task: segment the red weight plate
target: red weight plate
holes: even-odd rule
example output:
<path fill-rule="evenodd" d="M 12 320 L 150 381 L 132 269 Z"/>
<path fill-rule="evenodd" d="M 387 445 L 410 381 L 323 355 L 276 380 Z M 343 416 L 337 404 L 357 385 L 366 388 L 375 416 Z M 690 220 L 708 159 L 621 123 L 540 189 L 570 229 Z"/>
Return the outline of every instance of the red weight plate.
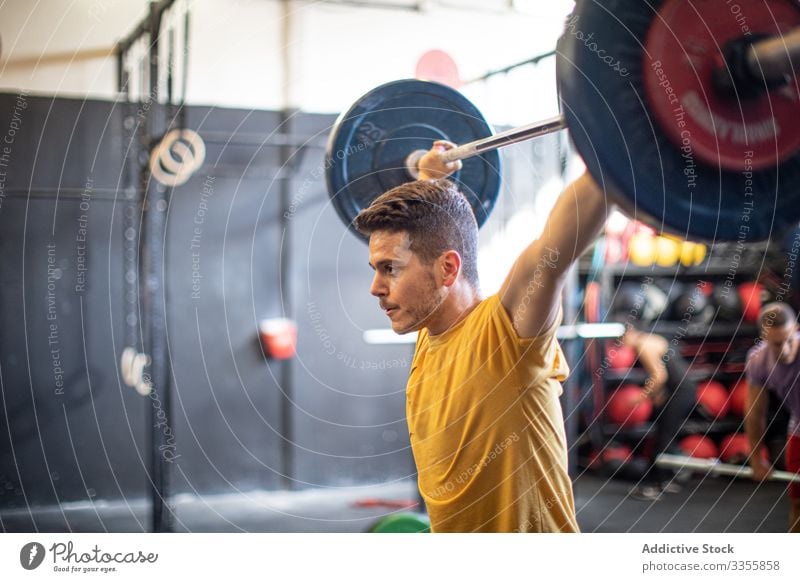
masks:
<path fill-rule="evenodd" d="M 778 35 L 800 25 L 798 3 L 791 0 L 761 0 L 755 1 L 705 0 L 698 2 L 667 0 L 661 7 L 647 34 L 643 65 L 647 100 L 662 129 L 681 150 L 689 163 L 693 156 L 712 165 L 743 172 L 773 167 L 800 150 L 800 93 L 796 82 L 749 99 L 739 99 L 717 94 L 712 85 L 712 72 L 724 65 L 723 50 L 729 41 L 755 35 Z"/>

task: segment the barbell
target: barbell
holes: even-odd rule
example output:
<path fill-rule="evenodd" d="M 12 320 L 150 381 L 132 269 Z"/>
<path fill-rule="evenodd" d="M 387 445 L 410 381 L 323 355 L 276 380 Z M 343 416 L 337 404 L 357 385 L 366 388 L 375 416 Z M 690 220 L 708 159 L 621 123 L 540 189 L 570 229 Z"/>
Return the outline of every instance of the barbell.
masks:
<path fill-rule="evenodd" d="M 329 194 L 340 218 L 352 229 L 355 216 L 383 192 L 417 177 L 416 163 L 436 139 L 462 144 L 444 154 L 447 161 L 463 160 L 462 168 L 451 177 L 469 199 L 480 227 L 490 215 L 500 190 L 500 148 L 566 128 L 592 176 L 626 212 L 658 229 L 696 240 L 757 241 L 795 226 L 800 220 L 800 92 L 795 66 L 800 67 L 800 4 L 795 0 L 708 0 L 701 1 L 579 0 L 557 45 L 556 65 L 562 115 L 496 134 L 477 108 L 458 91 L 437 83 L 407 79 L 384 84 L 367 93 L 337 119 L 328 141 L 325 166 Z"/>
<path fill-rule="evenodd" d="M 660 467 L 675 469 L 686 469 L 718 475 L 752 478 L 754 472 L 750 467 L 724 463 L 716 459 L 704 459 L 664 453 L 657 456 L 655 464 Z M 800 474 L 776 470 L 769 475 L 769 480 L 800 483 Z"/>

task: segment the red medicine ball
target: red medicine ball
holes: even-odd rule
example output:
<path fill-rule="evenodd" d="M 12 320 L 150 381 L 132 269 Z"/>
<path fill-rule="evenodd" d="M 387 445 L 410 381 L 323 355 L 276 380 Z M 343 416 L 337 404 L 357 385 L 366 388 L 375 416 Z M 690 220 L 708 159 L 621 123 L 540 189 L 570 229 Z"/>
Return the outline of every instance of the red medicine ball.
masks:
<path fill-rule="evenodd" d="M 748 394 L 747 379 L 742 378 L 735 383 L 730 389 L 729 404 L 729 411 L 743 418 L 746 409 Z"/>
<path fill-rule="evenodd" d="M 610 443 L 602 449 L 602 453 L 596 450 L 592 451 L 589 456 L 589 468 L 596 470 L 602 468 L 604 464 L 608 465 L 612 464 L 621 465 L 629 461 L 632 456 L 632 449 L 627 445 L 615 443 Z"/>
<path fill-rule="evenodd" d="M 629 461 L 631 459 L 632 451 L 629 446 L 620 444 L 610 444 L 603 449 L 602 458 L 605 463 L 616 462 L 624 463 Z"/>
<path fill-rule="evenodd" d="M 696 399 L 701 412 L 706 416 L 713 419 L 718 419 L 724 417 L 728 411 L 728 399 L 729 395 L 724 386 L 719 381 L 712 380 L 699 383 L 696 394 Z"/>
<path fill-rule="evenodd" d="M 636 355 L 635 351 L 632 347 L 625 345 L 618 345 L 612 344 L 607 350 L 607 357 L 609 367 L 616 370 L 626 370 L 632 368 L 636 360 Z"/>
<path fill-rule="evenodd" d="M 714 442 L 709 438 L 703 435 L 697 434 L 693 434 L 685 437 L 679 442 L 679 448 L 686 454 L 692 457 L 706 459 L 716 458 L 718 454 L 718 449 Z"/>
<path fill-rule="evenodd" d="M 736 286 L 741 299 L 744 318 L 745 322 L 757 323 L 759 314 L 764 297 L 763 288 L 761 284 L 754 282 L 746 282 Z"/>
<path fill-rule="evenodd" d="M 728 435 L 722 439 L 720 446 L 720 459 L 727 463 L 741 464 L 746 462 L 751 450 L 746 433 L 734 433 Z M 761 447 L 761 457 L 766 461 L 768 457 L 766 448 Z"/>
<path fill-rule="evenodd" d="M 638 425 L 648 420 L 652 412 L 652 403 L 648 398 L 637 402 L 641 397 L 641 387 L 631 384 L 625 384 L 616 390 L 608 400 L 606 408 L 609 420 L 613 423 L 626 427 L 630 427 Z"/>

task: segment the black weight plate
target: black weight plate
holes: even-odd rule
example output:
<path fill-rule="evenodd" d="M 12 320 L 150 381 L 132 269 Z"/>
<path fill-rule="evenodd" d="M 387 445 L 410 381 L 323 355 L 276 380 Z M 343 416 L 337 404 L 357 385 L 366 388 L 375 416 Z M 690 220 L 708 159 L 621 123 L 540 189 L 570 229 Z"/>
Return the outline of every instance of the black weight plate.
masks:
<path fill-rule="evenodd" d="M 415 80 L 401 80 L 377 87 L 362 97 L 336 121 L 329 139 L 326 154 L 326 177 L 329 194 L 341 219 L 354 233 L 353 221 L 357 214 L 381 194 L 398 185 L 412 180 L 405 168 L 406 157 L 415 150 L 428 150 L 436 139 L 448 140 L 460 145 L 492 135 L 492 130 L 477 108 L 459 92 L 438 83 Z M 479 226 L 483 224 L 492 210 L 500 189 L 500 167 L 499 154 L 496 150 L 464 160 L 462 169 L 450 177 L 470 201 Z"/>
<path fill-rule="evenodd" d="M 731 171 L 687 157 L 667 138 L 647 105 L 644 78 L 661 56 L 644 51 L 647 33 L 662 3 L 658 1 L 579 0 L 558 44 L 557 71 L 563 110 L 572 138 L 588 169 L 600 184 L 609 184 L 622 194 L 621 206 L 635 218 L 645 220 L 657 229 L 670 231 L 687 238 L 706 240 L 734 240 L 742 242 L 762 240 L 797 224 L 800 217 L 800 156 L 791 157 L 775 167 L 749 172 L 744 159 L 742 171 Z M 762 2 L 749 2 L 753 10 L 763 10 Z M 687 74 L 692 74 L 692 65 L 687 63 Z M 731 17 L 718 14 L 713 18 Z"/>

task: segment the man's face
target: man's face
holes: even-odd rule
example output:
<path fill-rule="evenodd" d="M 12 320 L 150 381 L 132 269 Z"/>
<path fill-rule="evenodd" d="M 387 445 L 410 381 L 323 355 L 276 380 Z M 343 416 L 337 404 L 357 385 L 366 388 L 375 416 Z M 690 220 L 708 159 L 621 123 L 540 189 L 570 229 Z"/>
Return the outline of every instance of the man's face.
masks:
<path fill-rule="evenodd" d="M 785 326 L 768 328 L 764 330 L 763 337 L 771 353 L 777 362 L 785 364 L 793 362 L 797 355 L 800 344 L 796 336 L 796 324 L 792 324 Z"/>
<path fill-rule="evenodd" d="M 376 272 L 369 292 L 379 299 L 380 305 L 391 321 L 392 329 L 400 335 L 425 327 L 437 310 L 444 296 L 443 292 L 436 280 L 434 266 L 425 264 L 410 249 L 410 239 L 407 232 L 396 232 L 376 231 L 371 234 L 369 244 L 369 264 Z"/>

